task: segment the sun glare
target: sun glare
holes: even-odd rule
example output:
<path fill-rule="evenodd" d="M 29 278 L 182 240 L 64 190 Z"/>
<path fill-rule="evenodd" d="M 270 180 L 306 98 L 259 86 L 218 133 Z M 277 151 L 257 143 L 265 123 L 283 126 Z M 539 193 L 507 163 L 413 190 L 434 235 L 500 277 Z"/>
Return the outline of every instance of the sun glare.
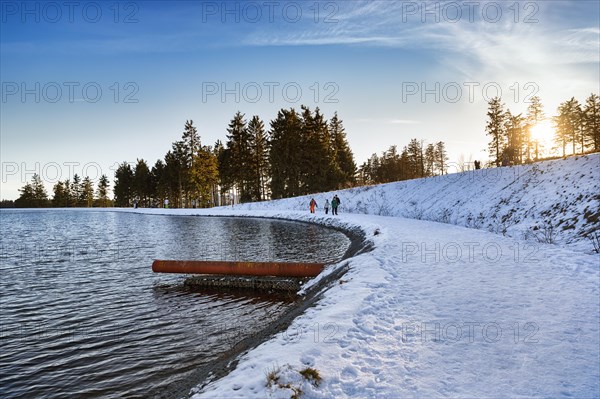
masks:
<path fill-rule="evenodd" d="M 540 144 L 551 144 L 554 134 L 554 128 L 549 120 L 542 120 L 532 127 L 531 134 L 532 139 Z"/>

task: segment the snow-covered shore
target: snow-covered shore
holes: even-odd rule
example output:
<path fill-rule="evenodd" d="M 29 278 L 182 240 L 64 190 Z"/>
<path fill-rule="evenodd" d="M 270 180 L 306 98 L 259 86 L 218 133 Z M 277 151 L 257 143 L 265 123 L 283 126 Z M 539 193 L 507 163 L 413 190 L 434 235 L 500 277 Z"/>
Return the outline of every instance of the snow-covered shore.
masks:
<path fill-rule="evenodd" d="M 485 230 L 510 237 L 536 242 L 554 243 L 580 251 L 591 253 L 594 249 L 589 237 L 591 232 L 600 228 L 600 153 L 510 167 L 484 169 L 427 178 L 350 189 L 267 202 L 236 205 L 237 209 L 258 210 L 307 210 L 310 199 L 314 197 L 321 208 L 325 200 L 337 193 L 342 201 L 341 212 L 348 213 L 395 216 L 434 221 Z"/>
<path fill-rule="evenodd" d="M 599 286 L 599 255 L 582 254 L 554 245 L 527 242 L 473 229 L 426 221 L 392 217 L 341 214 L 336 217 L 292 211 L 249 211 L 230 209 L 194 210 L 155 210 L 137 210 L 146 213 L 270 217 L 313 222 L 339 228 L 362 229 L 374 246 L 373 250 L 348 260 L 350 268 L 342 281 L 325 292 L 319 304 L 296 319 L 285 333 L 277 335 L 241 357 L 237 366 L 229 375 L 202 388 L 194 397 L 290 397 L 298 387 L 306 397 L 322 398 L 347 397 L 530 397 L 596 397 L 600 395 Z M 308 367 L 317 369 L 322 379 L 318 386 L 300 376 L 299 371 Z M 267 386 L 269 373 L 279 377 L 278 383 Z"/>
<path fill-rule="evenodd" d="M 513 232 L 526 230 L 540 214 L 558 203 L 568 207 L 551 215 L 569 214 L 579 230 L 598 228 L 588 216 L 597 210 L 598 179 L 587 179 L 598 175 L 598 154 L 589 157 L 538 166 L 509 183 L 499 178 L 485 185 L 462 185 L 458 191 L 448 177 L 356 189 L 339 192 L 345 206 L 339 216 L 308 213 L 306 197 L 208 210 L 174 209 L 135 210 L 143 213 L 269 217 L 305 221 L 343 229 L 362 230 L 374 249 L 329 267 L 329 271 L 347 264 L 349 269 L 340 282 L 326 290 L 318 304 L 295 319 L 288 329 L 240 356 L 236 367 L 229 375 L 194 390 L 194 398 L 288 398 L 301 391 L 306 398 L 483 397 L 600 397 L 600 255 L 591 253 L 570 229 L 559 231 L 555 244 L 543 243 Z M 513 208 L 516 220 L 511 226 L 514 238 L 505 231 L 494 232 L 398 216 L 373 215 L 379 200 L 371 200 L 363 215 L 342 212 L 358 209 L 366 198 L 379 198 L 391 214 L 401 213 L 412 200 L 400 197 L 409 193 L 420 201 L 424 210 L 432 212 L 444 205 L 460 216 L 481 208 L 488 218 Z M 299 373 L 308 369 L 317 371 L 321 379 L 319 383 Z M 568 177 L 561 181 L 559 169 Z M 544 176 L 535 185 L 534 176 Z M 462 205 L 453 208 L 456 197 Z"/>

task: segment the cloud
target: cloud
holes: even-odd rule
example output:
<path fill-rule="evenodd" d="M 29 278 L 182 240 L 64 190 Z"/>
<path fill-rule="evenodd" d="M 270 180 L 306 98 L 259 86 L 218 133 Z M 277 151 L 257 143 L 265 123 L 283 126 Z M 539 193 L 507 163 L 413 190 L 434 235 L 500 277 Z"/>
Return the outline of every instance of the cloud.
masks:
<path fill-rule="evenodd" d="M 486 3 L 482 3 L 469 14 L 463 4 L 462 16 L 458 19 L 443 7 L 463 3 L 443 2 L 432 3 L 394 2 L 361 2 L 341 2 L 335 15 L 336 23 L 330 24 L 305 21 L 295 24 L 276 24 L 257 29 L 246 36 L 242 43 L 253 46 L 300 46 L 343 45 L 389 47 L 426 52 L 438 60 L 440 64 L 456 70 L 465 76 L 476 79 L 480 76 L 502 75 L 509 71 L 515 74 L 526 73 L 535 68 L 546 68 L 550 65 L 568 65 L 600 62 L 598 51 L 600 46 L 598 20 L 576 21 L 562 15 L 573 7 L 570 3 L 551 2 L 554 4 L 532 3 L 534 8 L 519 3 L 520 13 L 516 15 L 510 4 L 502 4 L 501 19 L 494 20 L 493 7 L 486 8 Z M 580 6 L 575 12 L 579 15 L 598 13 L 598 5 Z"/>

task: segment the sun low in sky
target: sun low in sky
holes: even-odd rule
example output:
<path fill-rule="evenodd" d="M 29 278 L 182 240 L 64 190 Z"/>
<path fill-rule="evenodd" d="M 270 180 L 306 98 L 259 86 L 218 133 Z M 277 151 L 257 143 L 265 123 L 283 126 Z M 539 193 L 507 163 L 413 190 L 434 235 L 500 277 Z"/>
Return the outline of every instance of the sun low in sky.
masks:
<path fill-rule="evenodd" d="M 531 136 L 534 142 L 539 146 L 540 156 L 541 157 L 549 152 L 553 144 L 553 140 L 556 134 L 556 130 L 555 127 L 550 120 L 545 119 L 535 124 L 531 129 Z"/>
<path fill-rule="evenodd" d="M 0 67 L 2 86 L 0 109 L 0 152 L 2 163 L 2 199 L 17 199 L 19 188 L 37 172 L 47 184 L 48 192 L 56 181 L 70 179 L 74 173 L 97 180 L 104 173 L 112 180 L 117 163 L 143 158 L 153 165 L 181 135 L 185 121 L 192 118 L 205 145 L 225 138 L 227 125 L 236 112 L 260 116 L 267 126 L 281 108 L 319 107 L 327 119 L 336 111 L 343 122 L 358 164 L 396 144 L 400 149 L 415 137 L 429 143 L 445 141 L 451 162 L 461 159 L 487 160 L 485 125 L 487 102 L 497 95 L 516 114 L 525 112 L 533 95 L 541 98 L 546 116 L 554 114 L 559 103 L 574 96 L 583 101 L 590 93 L 599 91 L 599 1 L 449 2 L 385 1 L 247 2 L 243 1 L 23 2 L 1 2 L 0 14 Z M 540 126 L 540 142 L 549 138 Z"/>

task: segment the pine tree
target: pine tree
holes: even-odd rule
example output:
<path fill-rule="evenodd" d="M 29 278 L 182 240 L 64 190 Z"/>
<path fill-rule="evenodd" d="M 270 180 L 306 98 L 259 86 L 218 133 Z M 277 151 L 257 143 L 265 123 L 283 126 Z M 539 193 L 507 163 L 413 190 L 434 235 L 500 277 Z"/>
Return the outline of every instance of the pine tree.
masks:
<path fill-rule="evenodd" d="M 375 173 L 377 183 L 384 183 L 401 180 L 405 178 L 403 175 L 408 171 L 408 166 L 402 161 L 402 155 L 398 154 L 397 146 L 393 145 L 386 151 L 384 151 L 379 159 L 379 166 Z M 403 150 L 403 154 L 406 154 L 406 146 Z"/>
<path fill-rule="evenodd" d="M 82 194 L 81 180 L 77 173 L 73 177 L 73 182 L 72 180 L 70 190 L 71 196 L 72 206 L 77 207 L 83 206 L 82 205 L 82 200 L 81 202 Z"/>
<path fill-rule="evenodd" d="M 30 183 L 26 183 L 23 187 L 18 190 L 20 193 L 19 199 L 15 200 L 15 207 L 20 208 L 27 208 L 34 207 L 35 198 L 34 193 L 33 187 Z"/>
<path fill-rule="evenodd" d="M 194 160 L 195 166 L 192 172 L 192 181 L 199 200 L 199 206 L 204 207 L 215 206 L 215 199 L 213 195 L 214 190 L 213 189 L 219 180 L 218 169 L 218 161 L 212 149 L 208 146 L 203 146 L 197 153 Z"/>
<path fill-rule="evenodd" d="M 47 193 L 39 175 L 34 174 L 30 183 L 26 183 L 19 191 L 21 193 L 19 198 L 15 202 L 15 207 L 22 208 L 39 208 L 48 206 L 48 200 Z"/>
<path fill-rule="evenodd" d="M 53 194 L 52 205 L 55 207 L 67 207 L 69 202 L 68 183 L 64 183 L 59 181 L 53 186 Z"/>
<path fill-rule="evenodd" d="M 188 120 L 185 124 L 181 141 L 177 142 L 173 144 L 173 152 L 178 159 L 178 162 L 181 168 L 179 172 L 179 177 L 180 189 L 182 192 L 184 202 L 183 206 L 190 206 L 190 202 L 193 197 L 195 198 L 198 194 L 193 186 L 192 180 L 191 176 L 195 168 L 195 159 L 201 147 L 201 140 L 196 128 L 193 125 L 193 120 Z"/>
<path fill-rule="evenodd" d="M 555 142 L 562 147 L 563 158 L 566 154 L 566 146 L 571 142 L 574 155 L 576 152 L 576 146 L 581 128 L 582 121 L 581 114 L 581 108 L 579 103 L 573 96 L 571 99 L 560 104 L 557 110 L 558 115 L 554 117 L 556 128 Z"/>
<path fill-rule="evenodd" d="M 344 127 L 341 118 L 340 120 L 336 111 L 328 125 L 329 132 L 331 143 L 331 150 L 333 154 L 335 167 L 337 172 L 335 188 L 337 189 L 350 187 L 356 184 L 356 165 L 353 154 L 348 143 Z"/>
<path fill-rule="evenodd" d="M 253 166 L 251 148 L 252 138 L 249 133 L 244 118 L 244 114 L 238 111 L 234 116 L 229 125 L 227 130 L 228 134 L 228 139 L 223 160 L 226 162 L 225 167 L 225 176 L 239 192 L 241 202 L 253 201 L 252 185 L 255 180 L 255 174 L 252 167 Z"/>
<path fill-rule="evenodd" d="M 300 193 L 305 194 L 326 191 L 330 191 L 336 187 L 336 178 L 340 173 L 336 171 L 334 160 L 330 145 L 330 139 L 326 121 L 318 108 L 312 113 L 309 107 L 302 106 L 302 126 L 301 131 L 302 133 L 300 150 L 302 162 L 300 166 Z"/>
<path fill-rule="evenodd" d="M 138 198 L 140 202 L 140 206 L 148 206 L 151 195 L 152 187 L 152 179 L 150 170 L 145 160 L 141 159 L 138 159 L 134 170 L 133 187 L 134 195 Z"/>
<path fill-rule="evenodd" d="M 505 114 L 505 123 L 504 130 L 505 136 L 504 141 L 506 145 L 503 151 L 503 159 L 507 159 L 510 164 L 518 164 L 522 163 L 522 148 L 528 146 L 523 146 L 523 137 L 525 136 L 526 126 L 525 124 L 526 120 L 522 115 L 523 114 L 513 115 L 508 109 Z M 538 154 L 538 146 L 536 142 L 535 152 L 537 160 Z"/>
<path fill-rule="evenodd" d="M 131 201 L 133 198 L 133 194 L 134 174 L 132 168 L 127 162 L 124 162 L 119 165 L 115 173 L 114 190 L 113 188 L 115 205 L 121 207 L 127 207 L 131 205 Z"/>
<path fill-rule="evenodd" d="M 487 115 L 489 119 L 486 125 L 486 132 L 491 138 L 488 148 L 490 156 L 497 167 L 502 165 L 502 152 L 504 148 L 504 120 L 505 116 L 504 109 L 504 105 L 499 97 L 495 97 L 489 101 Z"/>
<path fill-rule="evenodd" d="M 48 207 L 48 198 L 46 190 L 42 181 L 39 175 L 35 174 L 32 178 L 32 184 L 34 199 L 34 207 Z"/>
<path fill-rule="evenodd" d="M 271 191 L 273 199 L 282 198 L 300 195 L 301 170 L 300 165 L 302 161 L 302 123 L 296 111 L 293 108 L 289 110 L 282 109 L 278 113 L 276 119 L 270 122 L 270 140 L 269 160 L 271 167 Z"/>
<path fill-rule="evenodd" d="M 166 167 L 164 162 L 159 158 L 155 163 L 150 172 L 151 190 L 151 197 L 153 202 L 149 206 L 160 206 L 164 203 L 164 199 L 168 197 L 168 183 L 166 179 L 165 172 Z"/>
<path fill-rule="evenodd" d="M 600 151 L 600 97 L 593 93 L 585 100 L 587 101 L 583 110 L 583 128 L 586 146 L 591 146 L 594 151 Z"/>
<path fill-rule="evenodd" d="M 171 207 L 177 207 L 181 206 L 182 200 L 182 187 L 185 185 L 183 181 L 185 172 L 183 164 L 183 152 L 180 146 L 174 142 L 172 150 L 167 152 L 165 156 L 165 166 L 164 177 L 168 189 L 168 193 L 167 197 L 169 200 Z"/>
<path fill-rule="evenodd" d="M 229 201 L 228 193 L 232 185 L 232 180 L 230 177 L 230 172 L 231 168 L 228 167 L 229 163 L 225 156 L 225 148 L 221 140 L 217 140 L 214 145 L 213 152 L 216 157 L 218 164 L 219 181 L 213 190 L 219 188 L 218 192 L 215 192 L 214 197 L 218 199 L 218 206 L 229 204 L 228 199 Z"/>
<path fill-rule="evenodd" d="M 269 153 L 269 145 L 267 135 L 265 131 L 264 124 L 258 116 L 253 116 L 248 124 L 247 129 L 250 140 L 250 151 L 252 159 L 250 169 L 252 172 L 253 180 L 250 186 L 253 201 L 259 201 L 267 199 L 267 193 L 266 186 L 268 178 L 269 168 L 269 161 L 268 157 Z"/>
<path fill-rule="evenodd" d="M 425 176 L 425 166 L 423 148 L 423 142 L 413 137 L 406 148 L 406 152 L 408 157 L 410 178 L 421 178 Z"/>
<path fill-rule="evenodd" d="M 448 159 L 447 152 L 445 148 L 445 143 L 442 141 L 440 141 L 435 144 L 435 158 L 436 162 L 435 162 L 437 170 L 439 171 L 441 175 L 447 174 L 447 163 Z"/>
<path fill-rule="evenodd" d="M 107 207 L 108 205 L 108 191 L 110 183 L 106 175 L 103 174 L 100 178 L 98 184 L 97 191 L 97 195 L 98 205 L 101 207 Z"/>
<path fill-rule="evenodd" d="M 212 152 L 215 158 L 217 165 L 218 181 L 213 185 L 212 190 L 212 197 L 214 200 L 214 206 L 221 206 L 225 204 L 223 200 L 223 195 L 221 194 L 222 190 L 220 188 L 221 183 L 220 168 L 221 167 L 220 160 L 224 148 L 221 140 L 217 140 L 212 150 Z"/>
<path fill-rule="evenodd" d="M 539 142 L 533 140 L 531 134 L 532 128 L 545 119 L 545 117 L 541 100 L 538 96 L 534 96 L 531 100 L 531 102 L 527 109 L 526 122 L 525 126 L 523 128 L 523 132 L 521 142 L 521 148 L 522 154 L 519 158 L 519 163 L 527 162 L 531 162 L 535 149 L 539 147 Z M 535 154 L 536 158 L 537 158 L 539 154 Z M 524 154 L 525 159 L 522 158 Z"/>
<path fill-rule="evenodd" d="M 436 156 L 435 145 L 433 144 L 428 144 L 425 150 L 425 172 L 426 176 L 434 176 L 435 174 L 435 167 L 436 161 L 435 154 Z"/>
<path fill-rule="evenodd" d="M 369 176 L 371 184 L 375 184 L 383 182 L 383 180 L 381 174 L 381 161 L 379 157 L 374 153 L 369 160 L 370 167 L 369 172 Z"/>
<path fill-rule="evenodd" d="M 64 188 L 65 200 L 64 207 L 69 207 L 76 206 L 76 199 L 71 189 L 72 185 L 69 179 L 66 179 L 63 184 Z"/>
<path fill-rule="evenodd" d="M 93 207 L 94 193 L 93 184 L 87 175 L 83 180 L 81 187 L 81 194 L 80 203 L 85 207 Z"/>

